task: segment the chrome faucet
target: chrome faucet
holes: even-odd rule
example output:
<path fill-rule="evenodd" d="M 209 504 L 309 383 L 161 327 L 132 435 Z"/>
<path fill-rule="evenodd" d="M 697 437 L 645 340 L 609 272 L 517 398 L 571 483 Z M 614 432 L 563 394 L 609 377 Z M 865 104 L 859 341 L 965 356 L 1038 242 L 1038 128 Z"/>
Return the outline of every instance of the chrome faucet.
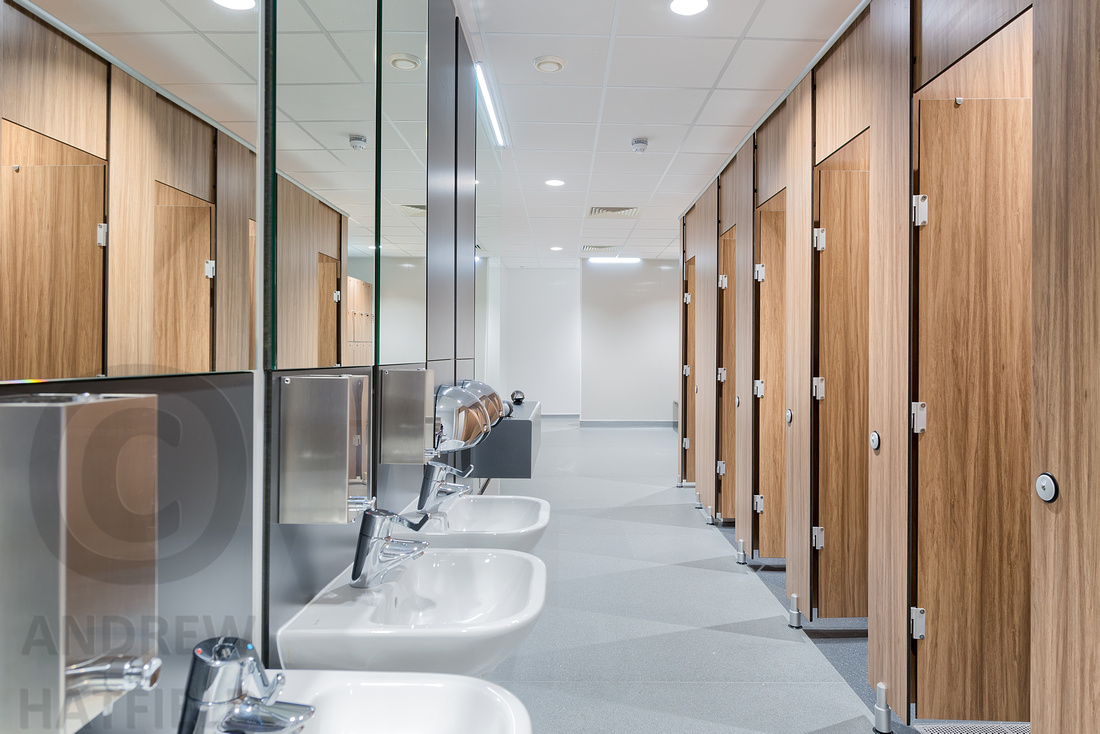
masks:
<path fill-rule="evenodd" d="M 269 679 L 252 643 L 236 637 L 222 637 L 204 640 L 194 649 L 178 734 L 210 734 L 214 733 L 239 734 L 292 734 L 301 731 L 305 723 L 314 715 L 315 709 L 311 706 L 275 701 L 286 681 L 281 673 Z M 260 698 L 248 695 L 244 689 L 249 683 Z"/>
<path fill-rule="evenodd" d="M 440 514 L 440 509 L 444 501 L 450 498 L 469 494 L 473 491 L 472 487 L 443 481 L 443 477 L 447 475 L 463 478 L 470 476 L 474 469 L 473 465 L 468 466 L 465 470 L 459 470 L 440 462 L 426 461 L 421 489 L 418 499 L 417 506 L 417 511 L 432 514 Z"/>
<path fill-rule="evenodd" d="M 156 687 L 163 662 L 157 657 L 146 658 L 120 655 L 101 655 L 89 661 L 69 666 L 65 670 L 66 689 L 69 695 L 77 695 L 113 692 L 128 692 L 140 687 L 143 691 L 151 691 Z"/>
<path fill-rule="evenodd" d="M 397 514 L 376 508 L 373 502 L 363 513 L 352 569 L 351 586 L 355 588 L 369 588 L 383 582 L 386 574 L 398 566 L 420 557 L 428 546 L 427 542 L 393 539 L 391 534 L 394 524 L 400 524 L 415 531 L 423 527 L 432 515 L 426 513 L 416 522 Z"/>

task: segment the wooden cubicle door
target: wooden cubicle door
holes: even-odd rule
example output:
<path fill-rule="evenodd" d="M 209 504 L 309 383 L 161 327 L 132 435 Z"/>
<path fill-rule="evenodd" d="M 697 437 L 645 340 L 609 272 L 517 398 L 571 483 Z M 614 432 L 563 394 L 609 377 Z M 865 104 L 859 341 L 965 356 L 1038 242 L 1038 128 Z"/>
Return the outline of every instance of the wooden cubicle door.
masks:
<path fill-rule="evenodd" d="M 786 486 L 785 319 L 786 193 L 784 189 L 759 207 L 756 213 L 756 264 L 763 267 L 763 282 L 757 276 L 758 300 L 758 329 L 759 335 L 757 380 L 763 381 L 763 396 L 757 395 L 759 461 L 757 494 L 762 497 L 763 507 L 758 520 L 757 547 L 762 558 L 781 558 L 786 556 Z"/>
<path fill-rule="evenodd" d="M 155 339 L 154 344 L 155 363 L 154 371 L 158 373 L 205 372 L 212 370 L 213 300 L 213 279 L 207 276 L 206 263 L 213 255 L 214 207 L 208 202 L 158 182 L 156 188 L 154 259 L 154 274 L 156 301 L 154 312 Z"/>
<path fill-rule="evenodd" d="M 4 224 L 0 228 L 0 380 L 92 377 L 103 373 L 104 249 L 97 244 L 97 225 L 105 221 L 105 161 L 5 120 L 2 124 L 0 160 L 0 215 Z"/>
<path fill-rule="evenodd" d="M 696 474 L 695 461 L 695 444 L 696 391 L 695 386 L 696 377 L 694 373 L 695 359 L 695 308 L 693 295 L 695 294 L 695 261 L 693 257 L 685 263 L 685 271 L 686 293 L 690 295 L 684 308 L 685 320 L 684 361 L 687 373 L 683 380 L 683 390 L 684 398 L 683 419 L 684 423 L 682 433 L 687 445 L 683 452 L 683 482 L 694 483 Z"/>
<path fill-rule="evenodd" d="M 718 497 L 716 510 L 724 521 L 733 521 L 736 517 L 735 471 L 736 467 L 736 418 L 737 402 L 735 377 L 736 365 L 736 225 L 720 237 L 719 245 L 719 271 L 723 286 L 719 289 L 718 348 L 718 365 L 725 370 L 725 380 L 718 385 L 717 438 L 718 460 L 724 462 L 724 475 L 718 477 Z"/>
<path fill-rule="evenodd" d="M 916 645 L 916 705 L 919 718 L 1029 721 L 1030 582 L 1031 280 L 1032 259 L 1031 100 L 1025 99 L 921 100 L 919 109 L 920 193 L 929 197 L 928 224 L 918 233 L 918 399 L 927 405 L 927 431 L 917 438 L 916 529 L 916 605 L 926 610 L 927 637 Z"/>
<path fill-rule="evenodd" d="M 858 147 L 858 151 L 842 150 L 817 168 L 818 227 L 824 230 L 825 249 L 816 254 L 817 324 L 817 376 L 823 378 L 823 397 L 818 400 L 815 438 L 816 472 L 816 523 L 824 532 L 824 547 L 817 551 L 812 581 L 819 617 L 865 617 L 868 613 L 868 476 L 867 443 L 870 432 L 868 421 L 868 348 L 868 261 L 870 217 L 869 162 L 864 154 L 869 133 L 865 133 L 845 148 Z M 842 160 L 853 151 L 858 153 L 853 161 Z M 863 170 L 845 170 L 830 166 L 857 167 Z"/>
<path fill-rule="evenodd" d="M 318 365 L 322 367 L 331 367 L 339 364 L 339 339 L 338 326 L 340 309 L 336 296 L 340 289 L 339 276 L 339 260 L 318 252 L 317 259 L 318 285 Z"/>

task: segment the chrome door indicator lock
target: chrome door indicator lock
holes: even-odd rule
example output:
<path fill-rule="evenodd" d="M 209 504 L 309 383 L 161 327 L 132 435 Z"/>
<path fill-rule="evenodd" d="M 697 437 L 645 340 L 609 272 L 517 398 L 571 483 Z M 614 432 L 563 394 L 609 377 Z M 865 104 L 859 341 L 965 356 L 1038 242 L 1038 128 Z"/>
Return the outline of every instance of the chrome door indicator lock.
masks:
<path fill-rule="evenodd" d="M 873 431 L 870 436 L 870 445 L 873 451 L 878 451 L 881 446 L 881 439 L 880 435 L 877 431 Z"/>
<path fill-rule="evenodd" d="M 1035 486 L 1038 497 L 1048 504 L 1054 502 L 1058 496 L 1058 484 L 1055 478 L 1049 473 L 1044 472 L 1037 478 Z"/>
<path fill-rule="evenodd" d="M 786 412 L 786 422 L 789 426 L 792 423 L 793 419 L 793 413 L 789 408 Z"/>
<path fill-rule="evenodd" d="M 735 407 L 739 407 L 740 405 L 740 400 L 739 396 L 735 396 Z"/>

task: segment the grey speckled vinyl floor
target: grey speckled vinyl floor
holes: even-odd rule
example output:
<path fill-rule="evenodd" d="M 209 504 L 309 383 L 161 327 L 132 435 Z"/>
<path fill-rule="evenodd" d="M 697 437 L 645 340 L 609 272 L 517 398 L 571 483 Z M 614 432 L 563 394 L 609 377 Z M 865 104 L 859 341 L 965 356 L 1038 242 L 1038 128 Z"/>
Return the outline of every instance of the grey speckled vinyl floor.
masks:
<path fill-rule="evenodd" d="M 547 498 L 553 509 L 548 531 L 534 552 L 548 565 L 547 603 L 541 619 L 517 652 L 486 677 L 513 691 L 529 709 L 537 734 L 611 733 L 648 734 L 760 733 L 867 734 L 873 728 L 869 709 L 805 632 L 788 629 L 784 608 L 753 569 L 735 565 L 731 544 L 694 507 L 694 489 L 676 489 L 677 434 L 666 428 L 579 428 L 577 422 L 544 418 L 543 440 L 533 480 L 502 480 L 500 492 Z"/>

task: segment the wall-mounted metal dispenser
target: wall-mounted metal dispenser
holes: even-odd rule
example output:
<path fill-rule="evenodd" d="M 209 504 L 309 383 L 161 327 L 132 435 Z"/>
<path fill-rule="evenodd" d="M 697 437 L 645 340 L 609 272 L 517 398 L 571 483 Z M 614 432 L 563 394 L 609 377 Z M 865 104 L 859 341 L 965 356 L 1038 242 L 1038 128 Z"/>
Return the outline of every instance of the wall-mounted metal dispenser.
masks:
<path fill-rule="evenodd" d="M 279 463 L 279 522 L 285 524 L 347 524 L 365 509 L 370 498 L 371 460 L 371 377 L 364 375 L 312 375 L 282 377 L 279 388 L 280 438 Z"/>
<path fill-rule="evenodd" d="M 157 682 L 161 662 L 156 658 L 157 476 L 157 397 L 149 395 L 48 395 L 0 398 L 0 601 L 0 731 L 75 733 L 134 688 L 151 689 Z"/>
<path fill-rule="evenodd" d="M 426 452 L 433 446 L 435 425 L 434 396 L 434 374 L 433 370 L 384 368 L 379 371 L 380 421 L 380 450 L 379 463 L 398 465 L 423 465 L 427 457 Z"/>

